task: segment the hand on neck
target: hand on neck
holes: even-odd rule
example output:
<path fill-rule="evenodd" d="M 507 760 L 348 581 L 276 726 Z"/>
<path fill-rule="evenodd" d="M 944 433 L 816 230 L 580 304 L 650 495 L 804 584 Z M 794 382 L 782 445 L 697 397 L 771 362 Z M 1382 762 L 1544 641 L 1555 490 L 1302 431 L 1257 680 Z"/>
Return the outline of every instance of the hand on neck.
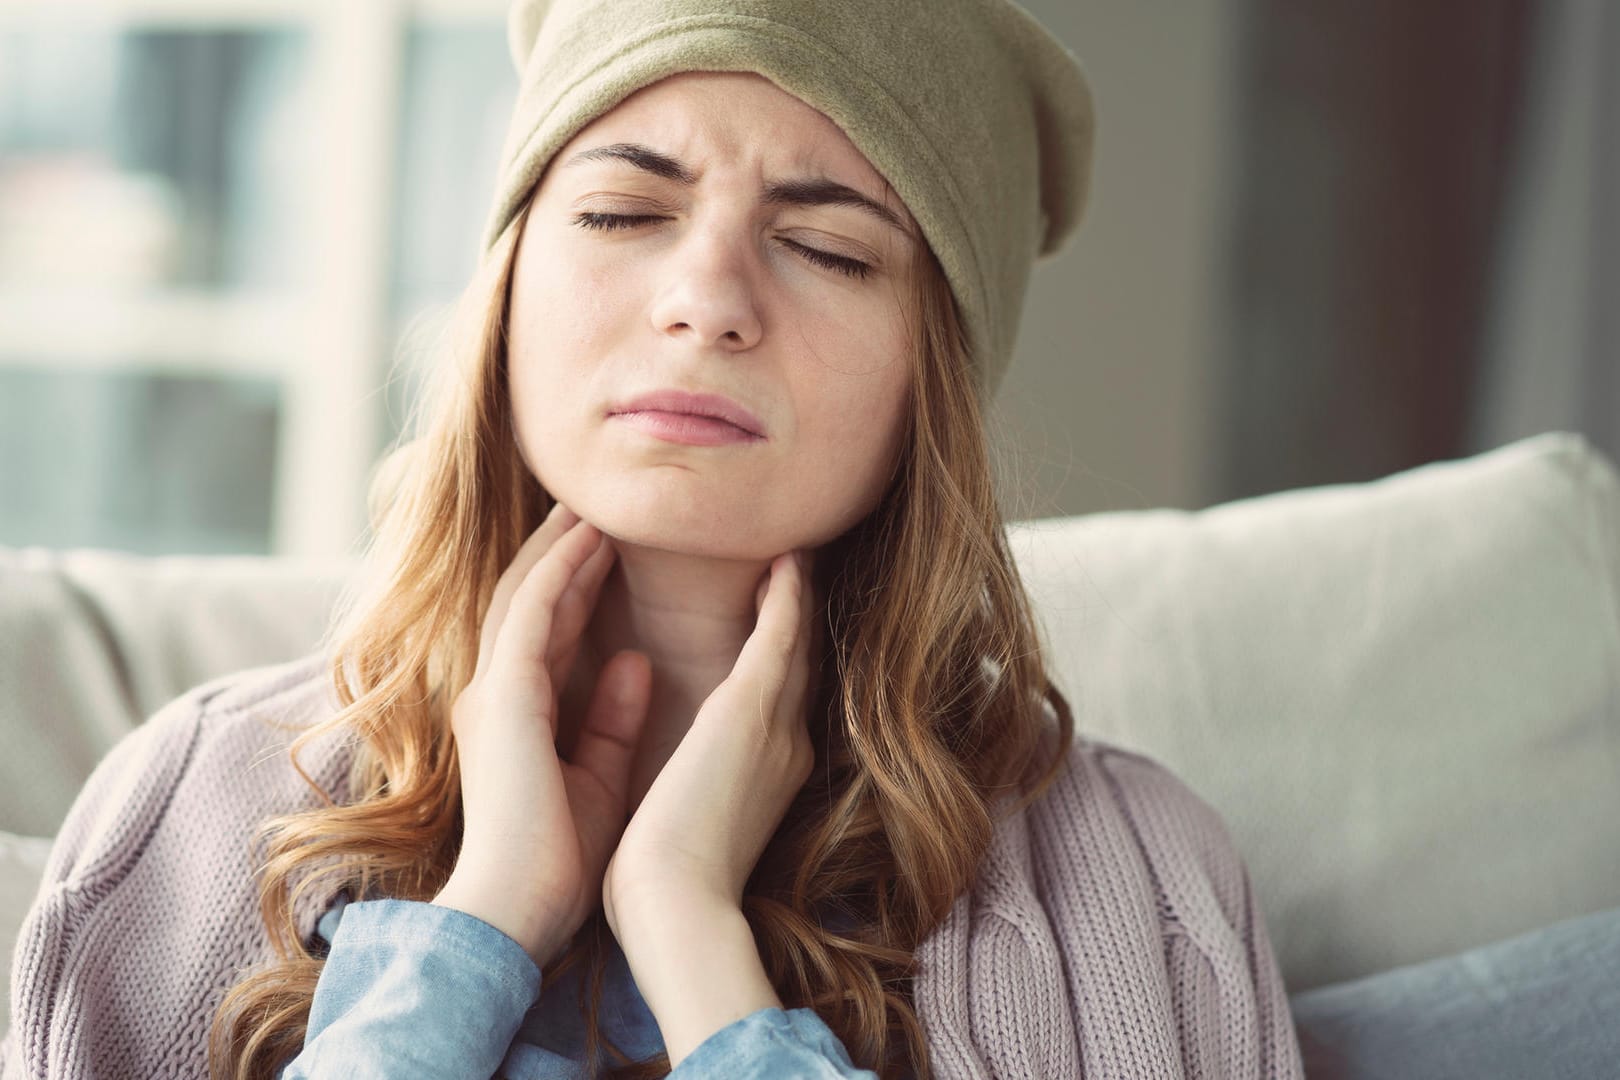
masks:
<path fill-rule="evenodd" d="M 644 653 L 651 662 L 653 679 L 650 711 L 632 771 L 629 809 L 634 809 L 689 728 L 700 706 L 732 669 L 756 622 L 755 593 L 770 565 L 770 558 L 747 560 L 713 558 L 632 544 L 608 537 L 617 552 L 616 562 L 604 583 L 567 687 L 560 692 L 561 722 L 558 747 L 565 755 L 571 748 L 602 663 L 626 648 Z"/>

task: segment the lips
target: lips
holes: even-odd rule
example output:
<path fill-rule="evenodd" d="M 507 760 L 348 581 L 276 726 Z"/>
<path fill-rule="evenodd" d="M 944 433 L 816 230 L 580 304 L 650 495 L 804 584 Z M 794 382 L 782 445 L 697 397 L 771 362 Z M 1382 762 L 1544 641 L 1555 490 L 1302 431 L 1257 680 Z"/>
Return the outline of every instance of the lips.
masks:
<path fill-rule="evenodd" d="M 710 418 L 725 422 L 756 438 L 765 438 L 764 426 L 757 416 L 734 400 L 719 394 L 690 392 L 671 388 L 640 395 L 614 405 L 607 411 L 610 416 L 626 413 L 647 412 L 671 413 Z"/>

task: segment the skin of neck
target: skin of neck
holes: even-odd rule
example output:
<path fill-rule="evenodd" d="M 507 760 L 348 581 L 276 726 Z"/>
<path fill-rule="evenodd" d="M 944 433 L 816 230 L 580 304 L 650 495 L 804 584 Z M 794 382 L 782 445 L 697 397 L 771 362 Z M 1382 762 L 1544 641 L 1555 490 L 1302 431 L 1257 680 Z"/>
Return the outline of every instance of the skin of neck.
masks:
<path fill-rule="evenodd" d="M 638 545 L 608 537 L 616 552 L 615 562 L 603 584 L 565 689 L 560 692 L 559 752 L 571 753 L 602 663 L 624 649 L 640 651 L 651 660 L 652 682 L 649 712 L 632 766 L 628 809 L 632 813 L 690 727 L 703 702 L 730 673 L 756 622 L 755 595 L 771 561 L 712 558 Z"/>

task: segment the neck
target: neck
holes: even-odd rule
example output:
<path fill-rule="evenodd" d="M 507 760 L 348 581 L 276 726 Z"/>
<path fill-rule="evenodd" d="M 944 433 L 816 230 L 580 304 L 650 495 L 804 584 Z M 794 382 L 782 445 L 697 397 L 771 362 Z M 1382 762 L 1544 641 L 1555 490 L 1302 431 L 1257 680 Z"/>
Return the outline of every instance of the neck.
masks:
<path fill-rule="evenodd" d="M 653 671 L 650 711 L 632 766 L 628 808 L 631 814 L 686 733 L 702 704 L 731 671 L 756 621 L 754 600 L 758 584 L 769 567 L 769 560 L 737 560 L 696 556 L 609 539 L 617 553 L 615 564 L 604 582 L 566 689 L 560 695 L 559 751 L 566 755 L 572 748 L 602 664 L 621 650 L 634 649 L 648 656 Z"/>

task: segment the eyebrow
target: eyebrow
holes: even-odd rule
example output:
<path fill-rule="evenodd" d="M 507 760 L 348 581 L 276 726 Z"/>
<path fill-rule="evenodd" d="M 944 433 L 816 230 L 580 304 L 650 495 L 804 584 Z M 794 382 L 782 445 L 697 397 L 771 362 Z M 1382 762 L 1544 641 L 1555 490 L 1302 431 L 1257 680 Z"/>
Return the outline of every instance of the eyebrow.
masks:
<path fill-rule="evenodd" d="M 849 206 L 860 210 L 910 237 L 910 231 L 898 215 L 888 207 L 845 185 L 825 178 L 796 178 L 768 183 L 763 190 L 763 199 L 769 205 L 816 206 Z M 698 177 L 685 163 L 640 143 L 620 142 L 586 150 L 572 156 L 563 167 L 568 168 L 594 161 L 619 161 L 660 177 L 690 187 L 696 183 Z"/>

